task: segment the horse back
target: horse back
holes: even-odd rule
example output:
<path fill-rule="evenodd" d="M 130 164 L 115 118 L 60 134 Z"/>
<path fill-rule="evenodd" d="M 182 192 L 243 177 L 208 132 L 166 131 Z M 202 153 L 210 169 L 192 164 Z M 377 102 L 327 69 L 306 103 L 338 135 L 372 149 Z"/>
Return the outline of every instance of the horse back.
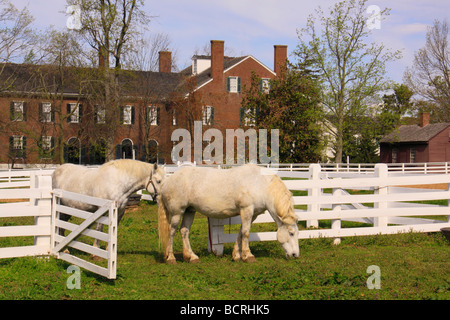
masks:
<path fill-rule="evenodd" d="M 230 169 L 219 169 L 199 167 L 190 167 L 179 170 L 172 176 L 168 179 L 162 189 L 162 194 L 168 204 L 176 206 L 192 206 L 199 212 L 211 217 L 216 216 L 221 218 L 239 214 L 241 208 L 253 205 L 257 211 L 263 211 L 265 204 L 264 196 L 267 190 L 265 177 L 259 174 L 259 168 L 251 166 L 246 166 Z"/>

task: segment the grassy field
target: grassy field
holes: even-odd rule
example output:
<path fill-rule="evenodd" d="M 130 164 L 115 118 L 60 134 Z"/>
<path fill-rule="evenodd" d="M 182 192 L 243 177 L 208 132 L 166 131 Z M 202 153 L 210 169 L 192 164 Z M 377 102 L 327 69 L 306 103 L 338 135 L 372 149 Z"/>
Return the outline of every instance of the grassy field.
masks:
<path fill-rule="evenodd" d="M 178 233 L 174 249 L 179 263 L 175 265 L 164 265 L 158 250 L 156 206 L 142 201 L 140 206 L 128 211 L 119 225 L 118 242 L 118 264 L 116 280 L 108 280 L 89 272 L 81 270 L 81 289 L 68 289 L 66 283 L 71 274 L 67 273 L 68 263 L 52 258 L 30 258 L 0 259 L 0 299 L 164 299 L 191 299 L 195 300 L 236 299 L 244 300 L 357 299 L 450 299 L 450 245 L 440 233 L 420 234 L 411 233 L 389 236 L 374 236 L 343 238 L 340 246 L 333 246 L 331 239 L 300 240 L 300 259 L 287 261 L 278 242 L 251 242 L 251 248 L 258 261 L 252 265 L 231 260 L 232 244 L 226 245 L 223 257 L 216 257 L 207 252 L 207 219 L 200 215 L 195 218 L 191 233 L 191 241 L 194 251 L 200 256 L 201 264 L 190 264 L 182 261 L 180 237 Z M 371 265 L 379 266 L 381 274 L 381 289 L 368 289 L 366 282 L 370 275 L 366 269 Z M 19 239 L 0 242 L 0 246 L 19 245 L 21 241 L 30 241 Z M 12 222 L 0 221 L 4 225 Z M 255 226 L 255 231 L 262 226 Z"/>

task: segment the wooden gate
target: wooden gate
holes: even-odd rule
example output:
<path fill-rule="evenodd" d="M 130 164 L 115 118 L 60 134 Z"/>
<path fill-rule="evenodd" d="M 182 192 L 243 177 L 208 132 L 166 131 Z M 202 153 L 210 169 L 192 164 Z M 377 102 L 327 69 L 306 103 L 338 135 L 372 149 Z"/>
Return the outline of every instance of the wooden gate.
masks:
<path fill-rule="evenodd" d="M 110 200 L 96 198 L 87 196 L 58 189 L 54 189 L 53 193 L 51 239 L 51 254 L 56 255 L 58 258 L 113 280 L 116 278 L 117 242 L 117 207 L 115 202 Z M 98 207 L 94 213 L 84 211 L 63 205 L 60 200 L 61 198 L 82 202 Z M 102 223 L 108 232 L 97 231 L 89 228 L 98 223 Z M 92 244 L 95 239 L 106 243 L 106 250 L 99 247 L 94 247 Z M 60 219 L 60 213 L 72 216 L 71 222 L 67 222 Z M 97 263 L 92 258 L 92 256 L 106 259 Z M 60 235 L 60 229 L 66 230 L 64 235 Z"/>

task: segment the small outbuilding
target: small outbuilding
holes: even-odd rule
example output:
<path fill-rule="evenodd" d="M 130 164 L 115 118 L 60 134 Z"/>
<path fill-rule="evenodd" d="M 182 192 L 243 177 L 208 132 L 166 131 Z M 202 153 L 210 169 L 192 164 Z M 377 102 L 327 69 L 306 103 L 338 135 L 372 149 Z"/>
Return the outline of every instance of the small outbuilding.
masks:
<path fill-rule="evenodd" d="M 431 124 L 429 112 L 420 114 L 420 125 L 403 125 L 384 137 L 380 142 L 380 162 L 385 163 L 401 163 L 444 162 L 450 161 L 450 123 L 437 123 Z"/>

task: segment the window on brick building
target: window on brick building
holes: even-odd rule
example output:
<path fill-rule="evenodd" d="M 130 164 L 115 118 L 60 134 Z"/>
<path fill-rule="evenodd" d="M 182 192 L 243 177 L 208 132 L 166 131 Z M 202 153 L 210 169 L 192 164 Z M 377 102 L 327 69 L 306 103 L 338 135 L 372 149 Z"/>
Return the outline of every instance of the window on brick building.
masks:
<path fill-rule="evenodd" d="M 151 126 L 152 125 L 156 126 L 160 124 L 160 108 L 158 107 L 152 106 L 148 106 L 148 111 L 147 116 L 148 122 Z"/>
<path fill-rule="evenodd" d="M 255 126 L 258 112 L 258 110 L 254 108 L 241 108 L 240 111 L 240 122 L 241 126 Z"/>
<path fill-rule="evenodd" d="M 40 158 L 46 159 L 51 158 L 53 157 L 54 139 L 52 136 L 43 136 L 42 135 L 41 140 L 39 143 L 39 154 Z"/>
<path fill-rule="evenodd" d="M 52 104 L 49 102 L 39 103 L 39 120 L 44 123 L 53 123 L 54 121 L 54 112 L 52 109 Z"/>
<path fill-rule="evenodd" d="M 14 102 L 11 102 L 10 107 L 10 120 L 13 121 L 26 121 L 26 103 L 22 101 L 16 102 L 18 101 Z"/>
<path fill-rule="evenodd" d="M 16 158 L 25 158 L 26 156 L 26 137 L 24 136 L 18 135 L 14 135 L 9 138 L 9 144 L 10 156 Z"/>
<path fill-rule="evenodd" d="M 68 104 L 67 105 L 67 114 L 69 115 L 67 118 L 67 122 L 70 123 L 80 123 L 80 121 L 82 113 L 82 105 L 80 104 L 74 103 L 70 103 Z"/>
<path fill-rule="evenodd" d="M 233 93 L 240 93 L 241 91 L 241 81 L 240 77 L 234 76 L 232 76 L 227 78 L 227 91 Z"/>
<path fill-rule="evenodd" d="M 270 79 L 266 78 L 262 78 L 260 81 L 260 91 L 264 93 L 269 93 L 270 89 Z"/>
<path fill-rule="evenodd" d="M 106 109 L 103 107 L 99 105 L 95 105 L 94 108 L 95 113 L 94 114 L 94 122 L 97 124 L 105 124 L 106 122 Z"/>
<path fill-rule="evenodd" d="M 213 125 L 214 123 L 214 107 L 210 106 L 203 106 L 203 107 L 202 111 L 203 115 L 202 121 L 203 125 Z"/>
<path fill-rule="evenodd" d="M 134 107 L 132 106 L 126 105 L 128 106 L 122 106 L 121 109 L 120 118 L 120 122 L 125 125 L 130 125 L 134 124 L 135 118 L 135 114 Z"/>

